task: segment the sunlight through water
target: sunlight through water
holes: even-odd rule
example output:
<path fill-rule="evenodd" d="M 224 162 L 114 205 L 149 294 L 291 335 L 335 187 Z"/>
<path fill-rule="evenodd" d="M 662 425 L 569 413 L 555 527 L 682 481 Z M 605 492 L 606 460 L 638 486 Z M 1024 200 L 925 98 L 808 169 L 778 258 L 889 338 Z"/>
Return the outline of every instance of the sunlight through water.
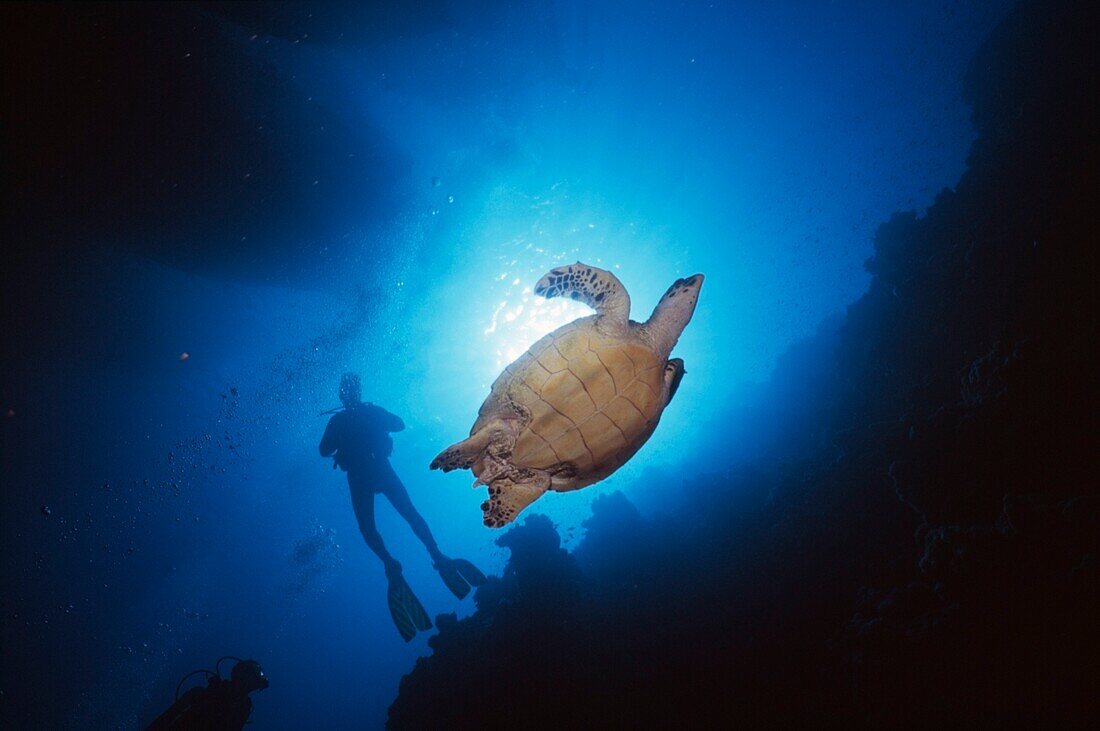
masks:
<path fill-rule="evenodd" d="M 509 286 L 510 292 L 507 298 L 499 302 L 484 333 L 489 346 L 496 357 L 495 368 L 499 370 L 514 361 L 541 337 L 578 318 L 592 314 L 589 308 L 572 300 L 554 299 L 549 300 L 534 294 L 531 284 L 525 284 L 517 276 Z M 503 279 L 507 277 L 506 273 L 501 275 Z"/>

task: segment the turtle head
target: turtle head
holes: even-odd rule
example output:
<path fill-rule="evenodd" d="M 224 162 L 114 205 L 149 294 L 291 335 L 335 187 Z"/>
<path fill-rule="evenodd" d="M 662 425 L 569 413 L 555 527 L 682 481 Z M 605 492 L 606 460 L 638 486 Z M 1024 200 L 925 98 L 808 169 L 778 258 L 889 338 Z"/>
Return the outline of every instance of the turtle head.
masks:
<path fill-rule="evenodd" d="M 684 329 L 693 316 L 704 279 L 704 274 L 695 274 L 685 278 L 677 279 L 667 290 L 661 298 L 645 326 L 655 348 L 665 356 L 672 350 Z"/>

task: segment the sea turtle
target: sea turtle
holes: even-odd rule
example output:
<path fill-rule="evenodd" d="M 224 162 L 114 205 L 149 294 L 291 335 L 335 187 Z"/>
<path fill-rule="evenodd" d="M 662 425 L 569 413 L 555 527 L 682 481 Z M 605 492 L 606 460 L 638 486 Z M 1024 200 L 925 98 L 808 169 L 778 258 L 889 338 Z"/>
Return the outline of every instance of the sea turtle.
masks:
<path fill-rule="evenodd" d="M 702 273 L 676 280 L 663 295 L 648 321 L 643 324 L 629 320 L 630 298 L 620 281 L 610 272 L 579 262 L 553 269 L 536 284 L 535 293 L 548 298 L 566 296 L 592 306 L 597 314 L 572 321 L 542 338 L 500 374 L 492 386 L 467 439 L 448 447 L 431 462 L 431 469 L 469 469 L 478 477 L 473 485 L 488 485 L 490 499 L 482 504 L 485 526 L 502 527 L 548 490 L 564 492 L 586 487 L 610 475 L 629 460 L 653 433 L 663 411 L 676 392 L 685 371 L 682 359 L 668 357 L 694 312 L 704 277 Z"/>

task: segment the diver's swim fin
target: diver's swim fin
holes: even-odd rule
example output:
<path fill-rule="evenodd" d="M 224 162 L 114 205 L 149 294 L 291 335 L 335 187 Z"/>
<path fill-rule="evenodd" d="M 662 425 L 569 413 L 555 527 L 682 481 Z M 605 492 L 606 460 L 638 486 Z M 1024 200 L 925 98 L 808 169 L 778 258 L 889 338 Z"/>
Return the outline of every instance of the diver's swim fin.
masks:
<path fill-rule="evenodd" d="M 446 585 L 459 600 L 464 599 L 470 590 L 470 585 L 479 586 L 486 581 L 486 576 L 471 563 L 463 559 L 440 559 L 435 562 L 435 567 Z"/>
<path fill-rule="evenodd" d="M 467 560 L 463 559 L 455 559 L 453 561 L 455 568 L 466 581 L 474 587 L 479 587 L 487 581 L 486 577 L 477 567 Z"/>
<path fill-rule="evenodd" d="M 471 589 L 467 582 L 461 575 L 455 566 L 455 562 L 450 559 L 442 559 L 435 562 L 435 567 L 440 576 L 447 587 L 459 600 L 464 599 Z"/>
<path fill-rule="evenodd" d="M 418 631 L 423 631 L 431 628 L 432 624 L 425 610 L 401 574 L 397 573 L 390 577 L 388 591 L 388 604 L 391 616 L 398 631 L 406 642 L 410 641 Z"/>

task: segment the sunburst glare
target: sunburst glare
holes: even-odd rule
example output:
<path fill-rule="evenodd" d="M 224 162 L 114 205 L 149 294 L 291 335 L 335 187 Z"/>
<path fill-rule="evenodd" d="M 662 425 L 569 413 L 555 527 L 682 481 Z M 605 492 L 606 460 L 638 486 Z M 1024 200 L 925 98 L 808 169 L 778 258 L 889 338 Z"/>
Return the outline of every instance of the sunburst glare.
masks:
<path fill-rule="evenodd" d="M 514 361 L 542 336 L 578 318 L 593 314 L 589 308 L 572 300 L 546 299 L 533 293 L 532 286 L 520 277 L 513 277 L 504 296 L 500 299 L 483 333 L 489 347 L 495 355 L 494 369 L 498 370 Z M 505 272 L 499 281 L 509 281 Z"/>

